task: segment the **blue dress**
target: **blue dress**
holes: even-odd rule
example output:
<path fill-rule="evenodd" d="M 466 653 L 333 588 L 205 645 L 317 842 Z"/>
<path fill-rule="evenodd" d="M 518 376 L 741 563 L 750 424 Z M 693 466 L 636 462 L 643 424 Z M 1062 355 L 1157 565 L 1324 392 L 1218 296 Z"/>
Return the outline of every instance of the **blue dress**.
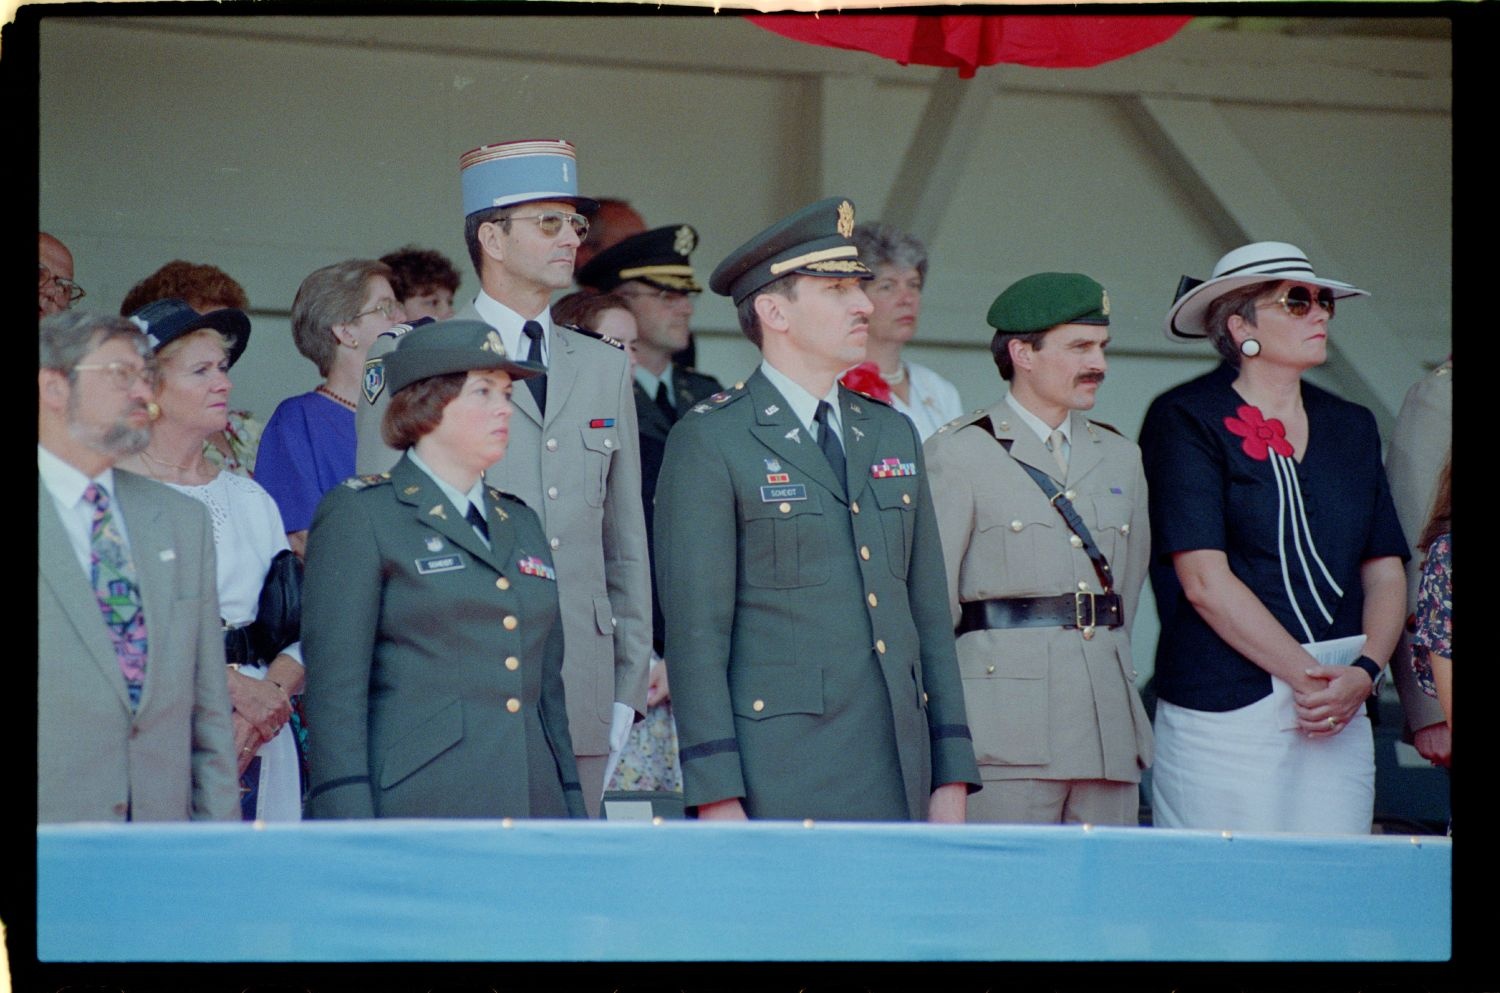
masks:
<path fill-rule="evenodd" d="M 309 529 L 319 501 L 329 489 L 355 474 L 356 433 L 354 412 L 322 394 L 311 392 L 291 397 L 279 404 L 262 431 L 256 462 L 255 478 L 276 502 L 288 533 Z"/>

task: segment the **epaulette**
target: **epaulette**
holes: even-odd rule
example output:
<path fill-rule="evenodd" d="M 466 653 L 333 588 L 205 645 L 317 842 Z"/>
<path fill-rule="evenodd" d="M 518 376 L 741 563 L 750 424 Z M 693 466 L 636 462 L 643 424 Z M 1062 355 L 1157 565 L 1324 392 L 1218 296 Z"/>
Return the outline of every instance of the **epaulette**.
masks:
<path fill-rule="evenodd" d="M 398 339 L 415 328 L 435 322 L 432 317 L 423 317 L 408 323 L 400 323 L 393 325 L 376 337 L 389 337 Z"/>
<path fill-rule="evenodd" d="M 1125 437 L 1124 433 L 1114 426 L 1107 423 L 1091 419 L 1087 419 L 1088 423 L 1099 427 L 1114 433 L 1122 437 Z"/>
<path fill-rule="evenodd" d="M 986 413 L 986 408 L 979 408 L 963 414 L 940 427 L 936 433 L 941 434 L 956 430 L 974 423 L 981 419 Z"/>
<path fill-rule="evenodd" d="M 700 414 L 726 406 L 746 394 L 745 385 L 742 381 L 734 384 L 731 389 L 718 392 L 689 408 L 689 412 Z"/>
<path fill-rule="evenodd" d="M 618 349 L 624 350 L 625 346 L 623 342 L 612 337 L 586 328 L 570 325 L 560 325 L 561 327 L 588 337 L 596 339 L 611 345 Z"/>
<path fill-rule="evenodd" d="M 390 471 L 377 474 L 373 474 L 351 477 L 343 481 L 344 486 L 353 490 L 358 491 L 390 481 Z"/>
<path fill-rule="evenodd" d="M 518 496 L 512 493 L 491 487 L 489 486 L 488 491 L 489 496 L 497 501 L 503 498 L 523 507 L 528 507 L 524 500 Z"/>

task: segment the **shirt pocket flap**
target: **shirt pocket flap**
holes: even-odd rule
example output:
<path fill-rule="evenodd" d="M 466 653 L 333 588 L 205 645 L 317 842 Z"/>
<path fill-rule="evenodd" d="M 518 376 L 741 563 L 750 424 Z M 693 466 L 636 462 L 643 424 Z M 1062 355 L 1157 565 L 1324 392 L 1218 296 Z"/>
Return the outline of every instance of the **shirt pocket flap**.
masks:
<path fill-rule="evenodd" d="M 916 477 L 906 477 L 872 481 L 871 489 L 877 504 L 882 509 L 894 509 L 912 511 L 916 509 L 917 492 Z"/>
<path fill-rule="evenodd" d="M 757 720 L 789 714 L 821 715 L 824 711 L 822 668 L 795 666 L 746 666 L 738 670 L 732 691 L 733 709 L 736 716 Z"/>
<path fill-rule="evenodd" d="M 431 715 L 412 723 L 386 751 L 380 779 L 380 788 L 389 788 L 411 775 L 463 739 L 462 701 L 454 698 Z"/>
<path fill-rule="evenodd" d="M 619 447 L 619 441 L 616 428 L 612 426 L 605 428 L 596 428 L 585 425 L 580 428 L 583 448 L 608 456 L 612 455 Z"/>

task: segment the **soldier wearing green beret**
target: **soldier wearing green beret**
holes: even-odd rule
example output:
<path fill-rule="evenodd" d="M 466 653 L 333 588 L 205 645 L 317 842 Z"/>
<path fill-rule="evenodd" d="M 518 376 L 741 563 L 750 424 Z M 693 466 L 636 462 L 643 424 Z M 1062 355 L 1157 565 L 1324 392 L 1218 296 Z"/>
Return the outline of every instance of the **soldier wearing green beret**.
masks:
<path fill-rule="evenodd" d="M 310 772 L 309 816 L 320 818 L 405 817 L 584 817 L 585 809 L 570 735 L 562 676 L 563 635 L 555 570 L 539 518 L 520 500 L 485 484 L 483 473 L 504 457 L 509 439 L 512 382 L 542 374 L 542 366 L 512 359 L 495 329 L 480 321 L 448 320 L 410 330 L 384 359 L 385 386 L 393 394 L 382 423 L 386 443 L 404 454 L 388 472 L 351 479 L 330 491 L 319 505 L 308 542 L 303 619 Z"/>
<path fill-rule="evenodd" d="M 1001 401 L 952 421 L 925 443 L 947 572 L 947 585 L 970 726 L 985 788 L 968 804 L 969 821 L 1137 825 L 1140 775 L 1152 757 L 1152 732 L 1134 684 L 1129 632 L 1148 564 L 1150 543 L 1145 484 L 1139 449 L 1112 428 L 1085 418 L 1105 377 L 1110 303 L 1102 285 L 1080 273 L 1041 273 L 1021 279 L 996 297 L 988 313 L 994 359 L 1010 390 Z"/>
<path fill-rule="evenodd" d="M 664 612 L 686 804 L 704 819 L 785 818 L 963 821 L 967 793 L 978 784 L 947 612 L 942 601 L 943 566 L 918 437 L 910 421 L 889 407 L 839 387 L 836 377 L 864 358 L 871 305 L 860 284 L 869 274 L 851 240 L 855 210 L 848 200 L 833 198 L 814 203 L 752 238 L 722 262 L 709 279 L 713 291 L 734 298 L 743 332 L 762 351 L 763 363 L 748 380 L 695 406 L 671 431 L 657 489 L 657 575 Z"/>

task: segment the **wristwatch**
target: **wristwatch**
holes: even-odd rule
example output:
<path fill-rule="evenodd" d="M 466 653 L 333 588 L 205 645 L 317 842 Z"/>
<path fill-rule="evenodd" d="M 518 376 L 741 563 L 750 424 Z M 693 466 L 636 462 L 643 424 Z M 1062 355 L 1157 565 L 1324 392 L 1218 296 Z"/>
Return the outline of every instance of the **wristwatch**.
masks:
<path fill-rule="evenodd" d="M 1372 679 L 1371 696 L 1377 696 L 1386 678 L 1387 671 L 1371 658 L 1362 655 L 1350 665 L 1363 669 Z"/>

